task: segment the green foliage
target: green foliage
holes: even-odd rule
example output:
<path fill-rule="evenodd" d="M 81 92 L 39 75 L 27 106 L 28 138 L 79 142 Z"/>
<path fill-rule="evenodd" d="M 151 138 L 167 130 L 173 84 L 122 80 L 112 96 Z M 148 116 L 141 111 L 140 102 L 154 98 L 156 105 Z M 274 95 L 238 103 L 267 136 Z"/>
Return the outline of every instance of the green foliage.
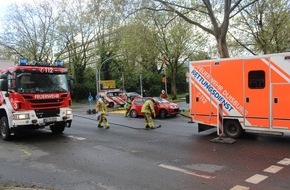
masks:
<path fill-rule="evenodd" d="M 75 85 L 74 83 L 73 99 L 74 101 L 87 100 L 87 99 L 90 94 L 90 92 L 93 97 L 96 95 L 96 87 L 91 83 L 83 83 L 85 84 L 80 83 L 76 83 Z"/>

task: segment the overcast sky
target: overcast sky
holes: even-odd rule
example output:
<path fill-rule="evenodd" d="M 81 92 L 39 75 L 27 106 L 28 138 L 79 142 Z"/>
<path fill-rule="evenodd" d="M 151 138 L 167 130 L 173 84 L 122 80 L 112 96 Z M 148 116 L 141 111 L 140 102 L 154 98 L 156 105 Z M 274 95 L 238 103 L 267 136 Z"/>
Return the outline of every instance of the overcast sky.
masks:
<path fill-rule="evenodd" d="M 7 6 L 12 3 L 17 2 L 21 2 L 21 0 L 4 0 L 0 0 L 0 25 L 2 26 L 5 13 Z M 22 0 L 23 1 L 25 0 Z"/>

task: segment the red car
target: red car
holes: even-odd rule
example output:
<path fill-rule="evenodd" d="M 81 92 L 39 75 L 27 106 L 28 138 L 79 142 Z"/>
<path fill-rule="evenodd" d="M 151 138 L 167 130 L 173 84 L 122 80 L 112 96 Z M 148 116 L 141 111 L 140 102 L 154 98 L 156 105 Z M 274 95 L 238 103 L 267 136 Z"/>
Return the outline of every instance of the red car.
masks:
<path fill-rule="evenodd" d="M 165 118 L 169 116 L 176 116 L 179 112 L 180 114 L 180 110 L 177 104 L 175 103 L 169 102 L 168 100 L 158 97 L 145 97 L 143 98 L 139 97 L 135 97 L 131 104 L 130 115 L 133 118 L 135 118 L 139 116 L 142 116 L 141 109 L 144 102 L 149 99 L 153 100 L 156 116 L 161 118 Z"/>

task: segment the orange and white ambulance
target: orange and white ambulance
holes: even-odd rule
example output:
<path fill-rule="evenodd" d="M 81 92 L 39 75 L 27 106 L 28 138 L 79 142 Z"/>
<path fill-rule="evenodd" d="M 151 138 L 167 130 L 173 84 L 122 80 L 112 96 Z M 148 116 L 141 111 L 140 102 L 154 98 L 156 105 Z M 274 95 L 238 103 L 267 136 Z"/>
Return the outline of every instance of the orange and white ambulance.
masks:
<path fill-rule="evenodd" d="M 197 61 L 190 62 L 189 66 L 190 110 L 191 120 L 197 123 L 200 132 L 209 128 L 216 127 L 221 123 L 222 127 L 222 133 L 229 137 L 238 138 L 244 131 L 248 132 L 270 134 L 282 135 L 286 132 L 290 132 L 290 53 L 281 53 L 277 54 L 271 54 L 258 56 Z"/>

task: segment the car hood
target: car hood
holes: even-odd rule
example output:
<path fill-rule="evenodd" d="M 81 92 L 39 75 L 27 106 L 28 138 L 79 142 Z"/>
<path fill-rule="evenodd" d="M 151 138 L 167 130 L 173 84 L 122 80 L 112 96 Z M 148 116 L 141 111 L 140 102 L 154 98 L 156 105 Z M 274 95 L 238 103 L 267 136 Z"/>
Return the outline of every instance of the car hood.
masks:
<path fill-rule="evenodd" d="M 167 103 L 160 103 L 167 106 L 169 106 L 174 109 L 177 108 L 179 108 L 178 104 L 169 102 Z"/>

